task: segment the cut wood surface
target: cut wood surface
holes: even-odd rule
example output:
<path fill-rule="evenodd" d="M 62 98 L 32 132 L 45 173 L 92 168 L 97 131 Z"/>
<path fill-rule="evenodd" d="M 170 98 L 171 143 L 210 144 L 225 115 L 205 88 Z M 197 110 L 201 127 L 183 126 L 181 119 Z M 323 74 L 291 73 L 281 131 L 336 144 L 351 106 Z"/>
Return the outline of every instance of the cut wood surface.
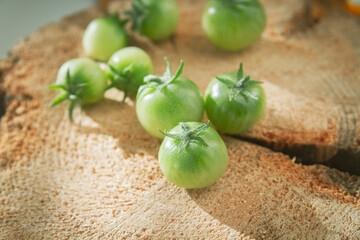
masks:
<path fill-rule="evenodd" d="M 355 174 L 359 173 L 360 117 L 360 20 L 343 9 L 340 1 L 315 2 L 309 6 L 301 1 L 263 0 L 268 18 L 268 25 L 260 41 L 240 52 L 230 53 L 214 48 L 201 31 L 200 16 L 206 1 L 178 1 L 181 11 L 181 20 L 174 36 L 166 41 L 155 44 L 136 34 L 131 35 L 130 44 L 141 47 L 150 54 L 157 74 L 162 74 L 165 67 L 164 56 L 168 56 L 174 66 L 183 58 L 185 65 L 183 74 L 193 80 L 204 91 L 209 81 L 218 74 L 236 70 L 240 62 L 244 63 L 244 71 L 263 83 L 267 98 L 267 110 L 262 120 L 247 132 L 236 138 L 223 135 L 229 151 L 229 165 L 223 177 L 212 186 L 197 190 L 186 190 L 169 183 L 162 175 L 157 162 L 157 152 L 161 142 L 145 132 L 136 118 L 134 98 L 121 103 L 122 93 L 112 89 L 98 104 L 85 107 L 83 115 L 76 113 L 74 123 L 68 122 L 65 104 L 53 109 L 47 107 L 56 94 L 45 87 L 54 82 L 58 68 L 68 59 L 86 56 L 81 45 L 83 31 L 91 19 L 103 15 L 99 10 L 90 9 L 69 17 L 57 23 L 47 25 L 17 43 L 12 49 L 9 57 L 0 61 L 0 94 L 5 96 L 5 115 L 1 118 L 0 133 L 0 239 L 129 239 L 329 239 L 360 239 L 360 177 L 321 165 L 307 166 L 295 163 L 295 158 L 252 143 L 255 142 L 307 158 L 314 162 L 324 162 L 330 159 L 341 159 L 340 165 L 350 162 Z M 120 1 L 110 4 L 111 11 L 128 9 L 129 1 Z"/>

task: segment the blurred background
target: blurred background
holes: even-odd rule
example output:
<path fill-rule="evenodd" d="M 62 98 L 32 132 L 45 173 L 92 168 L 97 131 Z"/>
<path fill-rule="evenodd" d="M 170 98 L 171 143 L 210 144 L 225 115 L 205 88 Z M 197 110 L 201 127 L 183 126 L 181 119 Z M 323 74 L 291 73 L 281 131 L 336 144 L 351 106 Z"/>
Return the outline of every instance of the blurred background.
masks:
<path fill-rule="evenodd" d="M 106 6 L 110 0 L 60 0 L 62 1 L 54 0 L 0 0 L 0 58 L 6 57 L 9 50 L 18 40 L 42 26 L 49 23 L 58 21 L 63 17 L 95 5 Z M 360 15 L 360 0 L 342 0 L 346 2 L 348 11 L 358 15 Z M 304 0 L 308 2 L 312 0 Z"/>
<path fill-rule="evenodd" d="M 8 51 L 15 42 L 44 25 L 51 22 L 57 22 L 63 17 L 94 5 L 98 3 L 98 0 L 53 0 L 0 0 L 0 58 L 6 57 Z"/>

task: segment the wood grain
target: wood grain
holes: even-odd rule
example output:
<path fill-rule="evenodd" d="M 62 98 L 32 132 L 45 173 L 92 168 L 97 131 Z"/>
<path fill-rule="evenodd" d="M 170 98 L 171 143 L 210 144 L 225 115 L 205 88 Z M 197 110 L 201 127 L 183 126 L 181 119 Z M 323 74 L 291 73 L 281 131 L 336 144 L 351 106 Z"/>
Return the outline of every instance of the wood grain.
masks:
<path fill-rule="evenodd" d="M 66 104 L 50 110 L 48 104 L 56 93 L 46 90 L 46 86 L 52 83 L 61 64 L 69 59 L 85 55 L 81 46 L 81 38 L 85 27 L 90 20 L 102 14 L 97 9 L 90 9 L 65 19 L 58 23 L 45 26 L 17 43 L 12 49 L 9 58 L 0 61 L 0 84 L 6 95 L 6 113 L 0 120 L 0 238 L 7 239 L 165 239 L 169 238 L 184 239 L 356 239 L 360 237 L 360 178 L 322 165 L 306 166 L 294 163 L 295 159 L 260 146 L 228 136 L 223 136 L 229 151 L 229 166 L 223 177 L 211 187 L 198 190 L 183 190 L 169 183 L 162 175 L 157 162 L 157 152 L 161 142 L 144 132 L 136 117 L 134 99 L 121 103 L 122 94 L 114 90 L 109 91 L 101 102 L 85 108 L 82 117 L 76 112 L 76 121 L 72 124 L 67 120 Z M 289 148 L 303 150 L 310 145 L 308 154 L 318 161 L 324 161 L 337 155 L 340 150 L 353 154 L 358 154 L 359 138 L 359 38 L 359 19 L 344 12 L 337 1 L 322 7 L 323 16 L 315 25 L 305 30 L 293 20 L 301 16 L 304 6 L 297 1 L 264 1 L 268 17 L 268 26 L 262 39 L 246 50 L 236 53 L 229 53 L 218 50 L 210 44 L 201 31 L 199 15 L 206 1 L 178 1 L 181 9 L 181 23 L 172 39 L 155 44 L 137 35 L 131 35 L 131 45 L 139 46 L 149 53 L 154 63 L 156 73 L 161 74 L 165 66 L 163 57 L 167 56 L 174 65 L 182 59 L 185 63 L 184 74 L 193 80 L 203 91 L 212 77 L 223 72 L 235 71 L 240 61 L 244 62 L 246 72 L 263 81 L 268 100 L 267 112 L 262 120 L 241 138 L 272 143 L 275 149 Z M 110 4 L 111 11 L 127 8 L 129 1 L 121 1 Z"/>

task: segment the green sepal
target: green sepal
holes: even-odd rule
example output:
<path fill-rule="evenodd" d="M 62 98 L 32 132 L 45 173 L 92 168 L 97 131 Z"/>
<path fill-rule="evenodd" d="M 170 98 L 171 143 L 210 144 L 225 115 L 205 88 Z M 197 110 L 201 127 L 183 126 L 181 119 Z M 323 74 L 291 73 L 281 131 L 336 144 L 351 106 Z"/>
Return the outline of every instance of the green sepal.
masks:
<path fill-rule="evenodd" d="M 189 125 L 183 122 L 180 122 L 179 124 L 183 131 L 186 132 L 187 132 L 191 130 L 189 126 L 187 126 Z"/>
<path fill-rule="evenodd" d="M 171 66 L 169 61 L 167 57 L 163 57 L 166 62 L 167 66 L 163 76 L 158 77 L 160 76 L 152 75 L 153 74 L 148 75 L 144 78 L 144 82 L 146 86 L 150 86 L 156 88 L 161 89 L 161 92 L 163 92 L 166 86 L 174 81 L 179 78 L 182 73 L 183 68 L 184 64 L 183 60 L 180 61 L 180 65 L 174 76 L 171 73 Z"/>
<path fill-rule="evenodd" d="M 106 90 L 108 90 L 115 87 L 116 88 L 124 92 L 123 103 L 126 99 L 129 93 L 130 86 L 132 82 L 133 74 L 134 70 L 133 69 L 133 64 L 131 64 L 121 71 L 121 72 L 116 69 L 110 64 L 108 64 L 109 70 L 110 68 L 111 74 L 110 73 L 109 76 L 111 83 L 106 88 Z"/>
<path fill-rule="evenodd" d="M 65 91 L 68 89 L 63 85 L 51 85 L 47 87 L 49 90 L 56 90 L 61 89 Z"/>
<path fill-rule="evenodd" d="M 206 147 L 209 145 L 203 140 L 204 139 L 198 136 L 194 136 L 192 140 L 191 138 L 191 142 L 195 142 L 205 147 Z"/>
<path fill-rule="evenodd" d="M 215 78 L 226 85 L 231 86 L 229 87 L 233 87 L 235 86 L 233 81 L 229 79 L 225 78 L 222 78 L 218 76 Z"/>
<path fill-rule="evenodd" d="M 236 74 L 236 78 L 234 79 L 229 79 L 217 76 L 216 79 L 226 85 L 230 88 L 229 97 L 229 101 L 231 101 L 235 99 L 238 95 L 242 95 L 245 99 L 247 102 L 250 97 L 255 100 L 259 99 L 251 93 L 248 89 L 249 87 L 257 84 L 261 84 L 262 82 L 251 79 L 251 77 L 247 75 L 244 75 L 243 69 L 243 65 L 241 62 L 238 70 Z"/>
<path fill-rule="evenodd" d="M 175 134 L 167 133 L 159 129 L 159 132 L 163 134 L 163 135 L 177 140 L 181 140 L 183 139 L 181 135 L 179 134 Z"/>
<path fill-rule="evenodd" d="M 132 23 L 131 30 L 136 31 L 137 31 L 142 35 L 143 35 L 142 28 L 145 18 L 149 11 L 146 6 L 142 0 L 134 0 L 132 3 L 132 9 L 124 12 L 124 14 L 130 17 L 130 21 L 132 21 Z"/>
<path fill-rule="evenodd" d="M 187 146 L 192 142 L 208 148 L 208 144 L 199 135 L 204 131 L 209 128 L 210 124 L 209 120 L 207 123 L 202 125 L 197 128 L 191 129 L 188 125 L 188 124 L 184 122 L 180 122 L 179 125 L 181 126 L 182 132 L 177 134 L 167 133 L 159 129 L 160 133 L 161 133 L 165 136 L 169 137 L 176 140 L 177 141 L 179 141 L 179 147 L 178 151 L 180 152 L 184 150 L 186 150 Z"/>
<path fill-rule="evenodd" d="M 55 106 L 68 99 L 68 93 L 66 92 L 61 92 L 60 94 L 56 96 L 50 105 L 51 108 Z"/>
<path fill-rule="evenodd" d="M 198 135 L 202 132 L 206 130 L 210 127 L 210 121 L 209 121 L 204 125 L 202 125 L 195 129 L 189 131 L 193 131 L 193 134 Z"/>
<path fill-rule="evenodd" d="M 240 63 L 239 69 L 238 69 L 236 77 L 237 80 L 240 79 L 244 78 L 243 77 L 243 63 Z"/>
<path fill-rule="evenodd" d="M 184 64 L 184 63 L 183 60 L 180 61 L 180 65 L 177 71 L 174 76 L 171 77 L 170 76 L 170 80 L 166 83 L 168 84 L 176 80 L 182 73 L 183 68 Z M 169 71 L 171 71 L 170 67 L 170 63 L 169 66 Z M 166 59 L 168 62 L 167 58 Z M 170 75 L 171 76 L 171 72 Z"/>
<path fill-rule="evenodd" d="M 123 19 L 121 18 L 121 14 L 117 12 L 113 13 L 111 13 L 107 12 L 106 17 L 114 20 L 119 24 L 119 26 L 123 28 L 129 21 L 129 19 Z"/>
<path fill-rule="evenodd" d="M 81 100 L 79 97 L 81 94 L 81 92 L 87 84 L 85 83 L 75 83 L 71 81 L 70 70 L 68 69 L 66 73 L 65 82 L 64 84 L 60 84 L 50 85 L 47 89 L 54 90 L 61 90 L 62 92 L 54 98 L 54 99 L 50 105 L 50 107 L 53 107 L 65 101 L 65 100 L 69 100 L 70 101 L 69 105 L 68 114 L 71 121 L 73 120 L 72 114 L 74 109 L 78 104 L 81 112 Z"/>

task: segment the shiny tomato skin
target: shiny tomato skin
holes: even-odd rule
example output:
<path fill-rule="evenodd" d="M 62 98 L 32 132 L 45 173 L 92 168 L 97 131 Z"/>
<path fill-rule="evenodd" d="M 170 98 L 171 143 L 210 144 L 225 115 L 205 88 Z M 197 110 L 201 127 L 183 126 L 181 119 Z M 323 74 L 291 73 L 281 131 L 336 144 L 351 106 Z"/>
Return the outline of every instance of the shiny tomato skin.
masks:
<path fill-rule="evenodd" d="M 60 68 L 57 75 L 56 85 L 66 84 L 66 76 L 68 71 L 71 78 L 71 84 L 85 84 L 82 90 L 77 97 L 81 100 L 81 104 L 91 104 L 96 102 L 103 98 L 107 84 L 107 79 L 105 73 L 100 68 L 97 63 L 89 59 L 83 58 L 75 58 L 77 59 L 72 59 L 64 63 Z"/>
<path fill-rule="evenodd" d="M 242 95 L 237 95 L 231 102 L 229 99 L 230 87 L 215 78 L 209 83 L 205 93 L 205 107 L 207 116 L 216 129 L 224 133 L 231 134 L 238 134 L 247 130 L 260 120 L 265 111 L 266 101 L 265 93 L 260 84 L 257 84 L 249 87 L 248 89 L 254 96 L 258 98 L 257 100 L 251 98 L 247 98 Z M 233 72 L 231 73 L 226 73 L 219 76 L 230 79 L 234 79 L 237 73 Z"/>
<path fill-rule="evenodd" d="M 211 127 L 210 127 L 199 135 L 208 146 L 204 146 L 196 142 L 192 142 L 184 149 L 179 149 L 180 145 L 179 141 L 166 136 L 160 147 L 158 157 L 161 170 L 168 180 L 180 187 L 192 189 L 206 187 L 214 183 L 222 176 L 226 169 L 228 162 L 228 152 L 225 144 L 220 135 Z M 204 123 L 196 122 L 188 122 L 189 128 L 195 128 L 205 124 Z M 168 133 L 179 133 L 181 130 L 179 124 Z"/>
<path fill-rule="evenodd" d="M 162 89 L 158 88 L 154 88 L 147 86 L 141 86 L 137 94 L 136 111 L 139 120 L 142 126 L 152 135 L 158 138 L 165 138 L 159 131 L 159 129 L 163 131 L 168 131 L 180 122 L 195 121 L 201 121 L 204 113 L 204 102 L 199 88 L 190 80 L 184 77 L 180 77 Z"/>
<path fill-rule="evenodd" d="M 111 65 L 119 73 L 123 73 L 128 70 L 130 74 L 124 74 L 130 78 L 130 85 L 128 90 L 132 94 L 136 94 L 139 86 L 143 84 L 143 80 L 145 76 L 149 75 L 154 73 L 154 68 L 150 56 L 143 50 L 137 47 L 132 46 L 130 47 L 126 47 L 119 50 L 112 55 L 109 60 L 107 65 Z M 113 74 L 108 70 L 107 74 L 109 75 Z M 123 88 L 119 90 L 124 90 Z"/>
<path fill-rule="evenodd" d="M 147 14 L 144 19 L 141 29 L 142 34 L 148 37 L 153 40 L 157 41 L 165 39 L 169 37 L 175 30 L 177 26 L 179 19 L 179 11 L 178 6 L 175 0 L 142 0 L 147 9 Z"/>
<path fill-rule="evenodd" d="M 256 0 L 249 1 L 247 0 L 209 0 L 203 13 L 202 20 L 202 28 L 206 35 L 212 43 L 222 49 L 229 51 L 236 51 L 245 48 L 259 39 L 266 25 L 266 16 L 262 5 Z"/>
<path fill-rule="evenodd" d="M 127 45 L 127 34 L 122 25 L 116 19 L 109 17 L 104 17 L 100 18 L 97 18 L 90 22 L 85 31 L 83 37 L 82 41 L 83 47 L 86 53 L 91 57 L 98 60 L 103 61 L 107 61 L 113 53 Z"/>

